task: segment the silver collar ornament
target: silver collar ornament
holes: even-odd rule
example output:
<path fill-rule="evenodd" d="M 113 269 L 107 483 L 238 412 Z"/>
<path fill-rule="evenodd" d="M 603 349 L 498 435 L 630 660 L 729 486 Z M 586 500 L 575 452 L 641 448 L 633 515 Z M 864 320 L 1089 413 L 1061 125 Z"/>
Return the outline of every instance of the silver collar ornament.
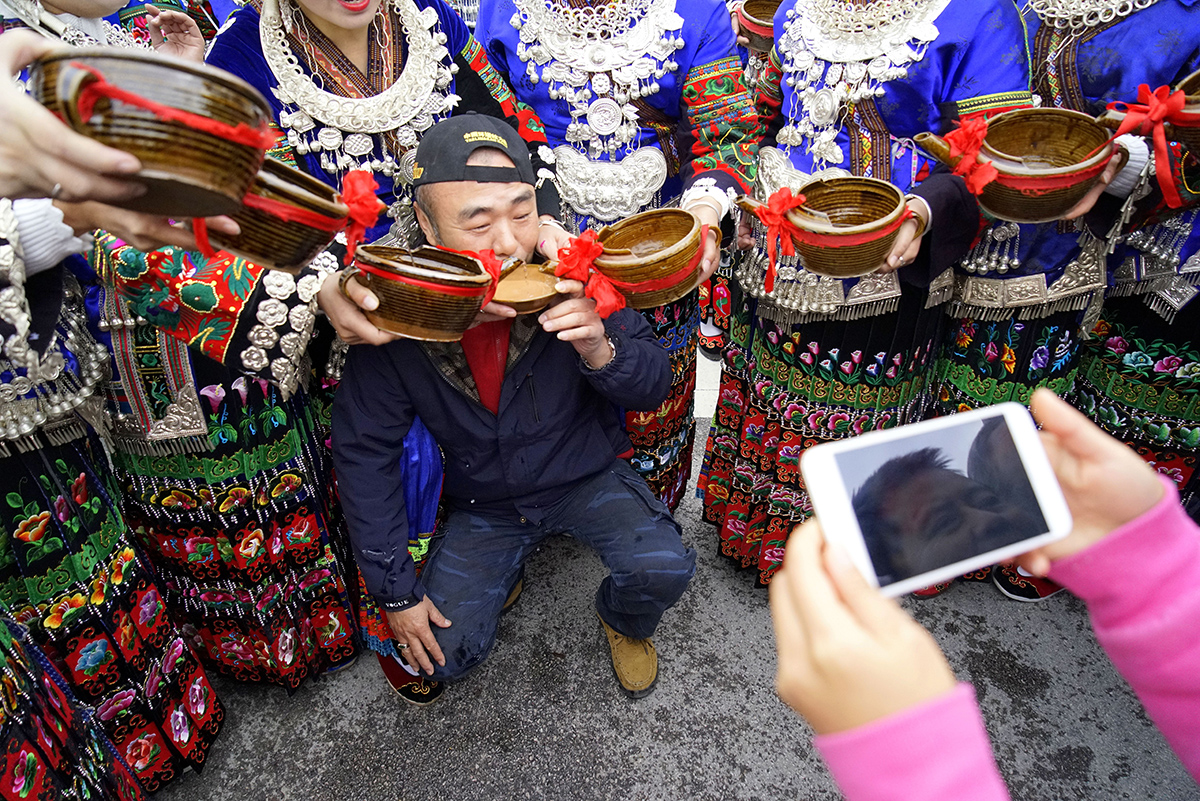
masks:
<path fill-rule="evenodd" d="M 640 129 L 638 113 L 632 101 L 660 92 L 660 80 L 680 67 L 672 55 L 685 45 L 680 33 L 684 20 L 675 10 L 675 0 L 617 0 L 574 9 L 561 0 L 513 0 L 516 10 L 510 21 L 521 37 L 516 50 L 531 83 L 548 83 L 550 99 L 567 101 L 572 119 L 565 134 L 566 141 L 586 150 L 591 159 L 613 155 L 637 140 Z"/>
<path fill-rule="evenodd" d="M 445 45 L 448 37 L 437 29 L 438 17 L 434 8 L 418 9 L 412 0 L 389 0 L 401 21 L 406 42 L 406 60 L 399 78 L 383 92 L 366 98 L 345 97 L 323 90 L 306 74 L 288 43 L 285 25 L 306 23 L 301 12 L 288 0 L 264 0 L 260 26 L 260 39 L 266 61 L 278 82 L 273 94 L 286 106 L 279 119 L 291 147 L 299 154 L 318 153 L 322 169 L 332 176 L 356 169 L 379 172 L 404 184 L 411 184 L 414 155 L 419 136 L 452 111 L 460 98 L 447 91 L 456 70 Z M 395 153 L 379 135 L 390 133 L 401 153 Z"/>
<path fill-rule="evenodd" d="M 844 113 L 853 104 L 883 94 L 886 82 L 906 78 L 909 66 L 924 59 L 928 46 L 940 34 L 934 22 L 951 0 L 880 0 L 862 5 L 844 0 L 800 0 L 788 13 L 784 33 L 777 45 L 787 86 L 793 88 L 791 107 L 785 110 L 788 121 L 776 138 L 785 148 L 804 146 L 814 157 L 814 169 L 845 164 L 846 154 L 836 141 Z"/>
<path fill-rule="evenodd" d="M 0 16 L 18 20 L 27 27 L 47 37 L 77 47 L 104 45 L 125 48 L 149 49 L 150 45 L 148 41 L 139 41 L 122 27 L 101 19 L 82 18 L 72 14 L 52 14 L 44 9 L 39 0 L 0 0 Z"/>
<path fill-rule="evenodd" d="M 1107 24 L 1155 4 L 1159 0 L 1028 0 L 1021 12 L 1025 15 L 1032 11 L 1045 23 L 1077 35 L 1090 28 Z"/>

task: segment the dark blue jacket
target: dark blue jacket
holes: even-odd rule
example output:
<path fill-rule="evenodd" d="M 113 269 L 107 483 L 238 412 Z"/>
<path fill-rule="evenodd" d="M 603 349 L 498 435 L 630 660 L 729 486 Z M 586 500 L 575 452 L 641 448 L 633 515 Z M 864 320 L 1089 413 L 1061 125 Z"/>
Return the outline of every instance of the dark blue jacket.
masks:
<path fill-rule="evenodd" d="M 668 357 L 640 315 L 626 308 L 610 317 L 605 326 L 617 352 L 615 358 L 599 371 L 588 370 L 572 346 L 543 331 L 533 315 L 515 319 L 497 416 L 482 405 L 459 344 L 438 345 L 398 340 L 383 346 L 352 346 L 333 407 L 333 452 L 342 503 L 349 522 L 350 537 L 368 590 L 382 602 L 424 597 L 408 553 L 409 532 L 400 464 L 404 437 L 417 414 L 443 450 L 445 461 L 443 497 L 451 507 L 539 522 L 543 510 L 583 480 L 610 466 L 618 455 L 631 449 L 618 408 L 654 410 L 666 399 L 672 378 Z"/>

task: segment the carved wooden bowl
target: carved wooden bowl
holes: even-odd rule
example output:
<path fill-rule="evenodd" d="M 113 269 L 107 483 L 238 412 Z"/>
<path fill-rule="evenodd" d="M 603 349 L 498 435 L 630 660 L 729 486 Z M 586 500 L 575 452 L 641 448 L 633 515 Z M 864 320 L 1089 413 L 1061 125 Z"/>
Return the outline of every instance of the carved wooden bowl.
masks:
<path fill-rule="evenodd" d="M 227 251 L 262 266 L 296 274 L 331 243 L 337 232 L 345 227 L 350 212 L 335 190 L 318 180 L 277 160 L 269 158 L 264 161 L 240 210 L 231 215 L 241 228 L 239 236 L 226 236 L 213 231 L 210 238 Z M 323 220 L 319 226 L 280 216 L 274 208 L 252 205 L 256 199 L 281 204 L 304 215 L 315 215 Z"/>
<path fill-rule="evenodd" d="M 118 100 L 99 98 L 89 119 L 81 119 L 77 100 L 86 85 L 98 80 L 76 63 L 98 70 L 109 83 L 159 104 L 233 126 L 244 125 L 258 130 L 271 120 L 269 107 L 258 90 L 223 70 L 149 52 L 96 47 L 75 49 L 48 55 L 30 67 L 30 90 L 37 100 L 64 119 L 71 128 L 102 143 L 138 156 L 144 169 L 135 177 L 149 187 L 143 196 L 119 204 L 132 210 L 175 217 L 201 217 L 235 212 L 263 162 L 265 148 L 233 142 L 178 121 L 163 120 L 153 112 Z"/>
<path fill-rule="evenodd" d="M 781 0 L 746 0 L 737 8 L 736 13 L 742 32 L 749 40 L 749 49 L 768 54 L 774 47 L 773 17 L 781 4 Z"/>
<path fill-rule="evenodd" d="M 986 187 L 978 198 L 980 206 L 996 217 L 1018 223 L 1041 223 L 1059 219 L 1080 200 L 1096 183 L 1115 150 L 1113 144 L 1105 144 L 1110 136 L 1109 132 L 1088 115 L 1070 110 L 1045 108 L 1017 110 L 998 115 L 989 121 L 987 136 L 980 153 L 992 161 L 999 172 L 998 178 Z"/>
<path fill-rule="evenodd" d="M 492 279 L 478 260 L 465 255 L 427 246 L 411 251 L 395 247 L 367 245 L 356 250 L 356 268 L 348 277 L 370 290 L 380 299 L 378 309 L 364 313 L 371 322 L 379 328 L 411 339 L 442 342 L 459 341 L 479 311 Z"/>
<path fill-rule="evenodd" d="M 788 213 L 788 220 L 803 232 L 804 238 L 792 238 L 805 267 L 811 273 L 838 278 L 859 277 L 876 271 L 890 252 L 899 231 L 895 225 L 907 207 L 903 193 L 894 185 L 878 179 L 859 177 L 836 177 L 807 183 L 802 190 L 806 200 L 803 208 Z M 818 214 L 806 214 L 803 209 L 809 209 Z"/>
<path fill-rule="evenodd" d="M 605 252 L 595 260 L 595 268 L 615 282 L 617 288 L 625 297 L 628 306 L 635 309 L 653 308 L 673 302 L 687 295 L 699 284 L 700 264 L 698 250 L 701 246 L 701 222 L 693 213 L 681 209 L 667 208 L 643 212 L 604 228 L 597 234 Z M 676 278 L 666 287 L 649 289 L 629 288 L 621 285 L 665 280 Z"/>

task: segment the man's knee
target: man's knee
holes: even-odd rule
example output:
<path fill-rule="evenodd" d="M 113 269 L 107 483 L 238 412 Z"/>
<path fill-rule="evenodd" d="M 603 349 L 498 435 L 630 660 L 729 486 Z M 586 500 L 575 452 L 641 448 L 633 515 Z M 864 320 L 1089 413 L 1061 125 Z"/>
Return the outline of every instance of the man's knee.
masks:
<path fill-rule="evenodd" d="M 434 634 L 445 660 L 445 666 L 440 666 L 435 661 L 433 678 L 440 681 L 454 681 L 464 678 L 484 661 L 490 653 L 495 641 L 496 633 L 496 625 L 489 627 L 464 623 L 460 629 L 456 631 L 457 624 L 452 621 L 451 627 L 443 629 L 434 628 Z"/>
<path fill-rule="evenodd" d="M 629 554 L 612 567 L 612 577 L 615 584 L 622 589 L 636 591 L 659 599 L 670 605 L 682 595 L 695 572 L 696 551 L 684 546 L 676 529 L 672 526 L 653 539 L 644 539 L 642 544 L 646 546 Z"/>

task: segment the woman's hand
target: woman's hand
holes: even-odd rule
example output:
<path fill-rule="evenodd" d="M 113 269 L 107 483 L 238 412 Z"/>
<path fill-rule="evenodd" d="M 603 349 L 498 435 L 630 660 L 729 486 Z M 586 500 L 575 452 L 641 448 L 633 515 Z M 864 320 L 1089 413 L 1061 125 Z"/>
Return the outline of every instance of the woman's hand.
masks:
<path fill-rule="evenodd" d="M 193 232 L 182 223 L 173 223 L 166 217 L 131 211 L 92 201 L 73 203 L 58 200 L 53 203 L 62 212 L 64 222 L 72 228 L 77 235 L 99 230 L 107 231 L 141 252 L 149 252 L 168 246 L 174 246 L 194 251 L 198 249 Z M 206 219 L 209 230 L 236 237 L 240 232 L 240 227 L 232 218 L 221 216 Z"/>
<path fill-rule="evenodd" d="M 708 225 L 708 233 L 705 242 L 701 245 L 704 249 L 700 267 L 700 282 L 708 280 L 718 267 L 720 262 L 719 242 L 720 236 L 720 214 L 710 201 L 698 200 L 689 204 L 686 210 L 690 211 L 698 217 L 703 225 Z"/>
<path fill-rule="evenodd" d="M 538 230 L 538 239 L 537 252 L 549 260 L 557 260 L 559 251 L 569 245 L 571 237 L 563 227 L 551 215 L 543 215 L 540 219 Z"/>
<path fill-rule="evenodd" d="M 144 7 L 149 18 L 147 26 L 152 46 L 158 53 L 200 63 L 204 62 L 205 50 L 205 43 L 197 23 L 189 16 L 181 12 L 170 10 L 163 11 L 147 3 Z"/>
<path fill-rule="evenodd" d="M 318 305 L 333 325 L 339 337 L 349 345 L 363 344 L 382 345 L 399 338 L 396 334 L 380 330 L 367 319 L 362 310 L 372 311 L 378 307 L 378 299 L 373 293 L 354 280 L 345 280 L 344 285 L 347 294 L 343 294 L 340 288 L 343 272 L 327 274 L 317 295 Z"/>
<path fill-rule="evenodd" d="M 935 640 L 893 601 L 882 596 L 837 550 L 824 543 L 819 523 L 812 521 L 795 529 L 787 545 L 785 564 L 770 583 L 770 599 L 778 659 L 777 686 L 779 697 L 807 720 L 819 735 L 852 729 L 941 696 L 955 687 L 955 677 Z"/>
<path fill-rule="evenodd" d="M 929 206 L 922 200 L 910 197 L 907 204 L 914 217 L 920 217 L 920 224 L 914 219 L 906 220 L 901 227 L 891 250 L 884 262 L 878 269 L 878 273 L 889 273 L 913 262 L 919 254 L 923 237 L 917 235 L 918 230 L 925 232 L 929 224 Z"/>
<path fill-rule="evenodd" d="M 1069 536 L 1024 555 L 1016 561 L 1029 572 L 1044 577 L 1050 569 L 1050 561 L 1075 554 L 1100 541 L 1114 530 L 1147 512 L 1161 501 L 1164 491 L 1156 472 L 1130 448 L 1104 432 L 1081 413 L 1047 389 L 1037 389 L 1032 398 L 1031 410 L 1042 428 L 1041 436 L 1052 466 L 1073 518 L 1073 529 Z"/>

